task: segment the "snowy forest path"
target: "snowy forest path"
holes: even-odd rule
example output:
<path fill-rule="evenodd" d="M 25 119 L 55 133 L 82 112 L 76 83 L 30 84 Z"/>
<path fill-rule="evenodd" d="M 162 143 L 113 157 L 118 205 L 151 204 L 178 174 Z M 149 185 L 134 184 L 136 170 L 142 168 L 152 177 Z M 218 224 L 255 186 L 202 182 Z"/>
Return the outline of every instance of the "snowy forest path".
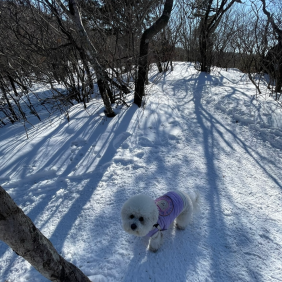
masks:
<path fill-rule="evenodd" d="M 128 282 L 169 281 L 237 281 L 250 282 L 279 281 L 281 275 L 282 235 L 282 182 L 280 174 L 282 167 L 282 152 L 279 139 L 280 128 L 267 123 L 257 124 L 256 118 L 269 120 L 269 106 L 263 101 L 255 102 L 249 93 L 253 93 L 252 86 L 247 82 L 239 84 L 242 73 L 233 71 L 205 75 L 198 73 L 190 64 L 180 63 L 175 65 L 174 71 L 158 76 L 158 81 L 149 85 L 153 94 L 146 97 L 146 107 L 139 109 L 133 105 L 128 109 L 122 109 L 117 116 L 110 120 L 96 114 L 88 115 L 79 105 L 72 109 L 70 122 L 53 122 L 52 127 L 46 125 L 29 140 L 25 140 L 25 132 L 15 128 L 2 128 L 5 138 L 0 140 L 4 187 L 43 233 L 51 240 L 57 250 L 69 261 L 80 267 L 83 272 L 95 281 L 123 281 Z M 147 250 L 147 240 L 129 235 L 121 227 L 120 210 L 125 200 L 136 194 L 144 193 L 156 198 L 168 191 L 175 190 L 196 191 L 200 194 L 200 213 L 196 215 L 191 225 L 183 232 L 172 227 L 164 233 L 164 244 L 156 254 Z M 47 281 L 4 245 L 0 243 L 0 276 L 9 281 Z M 279 112 L 275 111 L 272 116 L 279 122 Z M 258 115 L 251 115 L 256 108 Z M 17 142 L 13 136 L 21 137 Z"/>

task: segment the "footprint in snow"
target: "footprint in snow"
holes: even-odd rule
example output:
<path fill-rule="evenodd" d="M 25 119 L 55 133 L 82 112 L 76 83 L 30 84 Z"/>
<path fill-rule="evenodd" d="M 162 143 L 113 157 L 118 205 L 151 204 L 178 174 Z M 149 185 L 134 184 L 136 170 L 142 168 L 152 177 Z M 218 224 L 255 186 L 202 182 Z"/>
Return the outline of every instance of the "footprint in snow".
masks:
<path fill-rule="evenodd" d="M 81 139 L 79 138 L 75 140 L 71 143 L 71 147 L 80 147 L 84 146 L 87 142 L 86 140 L 81 138 Z"/>
<path fill-rule="evenodd" d="M 140 159 L 144 156 L 144 152 L 139 152 L 135 154 L 136 157 Z"/>
<path fill-rule="evenodd" d="M 152 141 L 145 137 L 140 137 L 138 141 L 138 144 L 143 147 L 153 147 L 153 145 Z"/>
<path fill-rule="evenodd" d="M 85 139 L 77 139 L 71 142 L 71 155 L 70 160 L 71 162 L 78 159 L 76 158 L 78 157 L 82 158 L 84 154 L 83 152 L 79 152 L 83 146 L 84 146 L 88 143 L 87 142 Z"/>
<path fill-rule="evenodd" d="M 113 146 L 116 150 L 117 149 L 122 145 L 123 148 L 126 149 L 130 146 L 129 145 L 127 142 L 124 141 L 130 136 L 131 136 L 131 133 L 127 132 L 122 132 L 124 133 L 119 134 L 115 139 L 113 142 Z"/>

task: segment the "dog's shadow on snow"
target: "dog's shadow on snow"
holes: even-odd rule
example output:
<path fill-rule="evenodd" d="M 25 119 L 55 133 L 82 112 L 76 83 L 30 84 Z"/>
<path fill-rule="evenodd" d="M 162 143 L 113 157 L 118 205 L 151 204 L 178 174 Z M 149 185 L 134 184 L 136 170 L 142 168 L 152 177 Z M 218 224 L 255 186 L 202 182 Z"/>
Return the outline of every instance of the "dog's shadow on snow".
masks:
<path fill-rule="evenodd" d="M 136 282 L 159 281 L 168 281 L 168 279 L 174 279 L 181 282 L 187 281 L 187 272 L 190 268 L 192 273 L 196 268 L 196 264 L 199 259 L 198 256 L 201 256 L 201 251 L 198 250 L 199 234 L 200 230 L 197 231 L 194 223 L 193 222 L 184 230 L 178 230 L 174 223 L 168 230 L 164 231 L 163 243 L 159 250 L 155 253 L 148 250 L 148 239 L 143 238 L 139 238 L 132 236 L 133 242 L 132 244 L 133 256 L 127 268 L 127 270 L 122 281 L 127 282 Z M 197 220 L 198 215 L 197 214 L 193 220 Z M 173 272 L 177 276 L 171 277 Z"/>

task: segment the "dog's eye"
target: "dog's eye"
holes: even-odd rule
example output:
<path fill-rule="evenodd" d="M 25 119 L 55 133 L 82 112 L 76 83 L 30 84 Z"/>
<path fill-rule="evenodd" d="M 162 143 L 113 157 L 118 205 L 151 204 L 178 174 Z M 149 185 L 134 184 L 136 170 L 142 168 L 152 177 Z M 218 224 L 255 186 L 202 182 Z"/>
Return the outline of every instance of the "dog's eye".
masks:
<path fill-rule="evenodd" d="M 134 215 L 130 215 L 130 219 L 133 219 L 134 217 Z"/>
<path fill-rule="evenodd" d="M 143 222 L 144 220 L 143 216 L 142 218 L 141 216 L 139 219 L 140 222 Z"/>

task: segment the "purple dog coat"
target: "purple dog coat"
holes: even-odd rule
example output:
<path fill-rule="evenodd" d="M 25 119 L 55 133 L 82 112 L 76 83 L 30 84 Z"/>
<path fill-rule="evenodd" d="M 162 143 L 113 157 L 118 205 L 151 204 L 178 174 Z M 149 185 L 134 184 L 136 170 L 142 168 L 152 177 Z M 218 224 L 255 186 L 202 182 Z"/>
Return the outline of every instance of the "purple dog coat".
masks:
<path fill-rule="evenodd" d="M 156 225 L 154 225 L 155 228 L 150 231 L 146 236 L 151 237 L 159 231 L 167 230 L 171 224 L 179 214 L 183 211 L 184 205 L 183 199 L 182 198 L 179 193 L 175 192 L 169 192 L 159 198 L 156 199 L 155 202 L 159 211 L 159 215 L 158 220 Z"/>

